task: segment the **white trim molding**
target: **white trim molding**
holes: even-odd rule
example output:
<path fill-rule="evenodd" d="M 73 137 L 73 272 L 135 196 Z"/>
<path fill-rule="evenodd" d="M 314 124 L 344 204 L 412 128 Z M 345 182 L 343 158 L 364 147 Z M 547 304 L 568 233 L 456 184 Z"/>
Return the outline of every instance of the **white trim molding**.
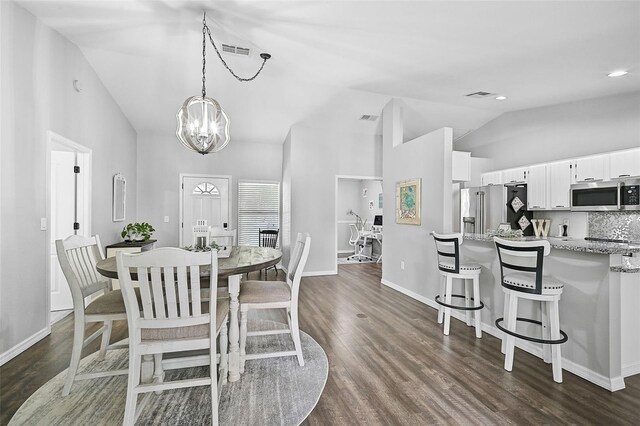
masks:
<path fill-rule="evenodd" d="M 331 271 L 313 271 L 303 272 L 302 277 L 322 276 L 332 275 L 336 275 L 338 274 L 337 270 L 333 270 Z"/>
<path fill-rule="evenodd" d="M 51 332 L 50 326 L 47 327 L 37 332 L 0 355 L 0 366 L 1 366 L 8 362 L 44 338 L 48 336 Z"/>
<path fill-rule="evenodd" d="M 625 388 L 624 377 L 640 372 L 640 363 L 624 367 L 622 376 L 618 377 L 609 378 L 575 362 L 562 357 L 562 368 L 592 383 L 612 392 L 620 390 Z M 437 310 L 439 305 L 433 300 L 384 279 L 380 279 L 382 284 L 405 295 L 425 304 Z M 521 349 L 541 359 L 543 358 L 542 348 L 529 342 L 521 341 L 516 341 L 516 346 Z M 495 327 L 484 323 L 481 324 L 482 331 L 501 340 L 502 338 L 502 332 Z M 463 313 L 453 310 L 451 316 L 466 324 L 466 319 Z"/>

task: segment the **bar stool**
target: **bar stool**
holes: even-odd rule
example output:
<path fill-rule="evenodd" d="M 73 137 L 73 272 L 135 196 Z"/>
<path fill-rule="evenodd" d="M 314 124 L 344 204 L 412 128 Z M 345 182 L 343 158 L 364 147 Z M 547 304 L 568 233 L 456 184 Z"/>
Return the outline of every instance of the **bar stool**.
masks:
<path fill-rule="evenodd" d="M 439 295 L 434 299 L 440 306 L 438 312 L 438 323 L 442 323 L 444 318 L 444 334 L 449 336 L 450 326 L 451 309 L 462 310 L 466 312 L 466 322 L 467 326 L 472 326 L 471 312 L 474 311 L 475 332 L 477 338 L 482 338 L 481 323 L 481 309 L 485 306 L 480 300 L 479 285 L 480 265 L 471 263 L 462 263 L 460 257 L 460 247 L 463 241 L 462 234 L 439 234 L 432 232 L 436 247 L 438 259 L 438 268 L 442 277 Z M 453 279 L 462 279 L 465 294 L 452 294 L 452 287 Z M 451 304 L 453 298 L 465 298 L 465 306 Z M 473 298 L 470 294 L 469 281 L 472 281 L 473 293 Z M 444 302 L 440 299 L 444 296 Z"/>
<path fill-rule="evenodd" d="M 559 302 L 563 290 L 564 284 L 556 279 L 548 276 L 543 276 L 543 260 L 550 252 L 550 244 L 547 240 L 533 241 L 512 241 L 494 237 L 500 263 L 501 275 L 501 283 L 505 294 L 504 311 L 504 318 L 498 318 L 495 322 L 496 327 L 505 333 L 507 338 L 503 340 L 502 351 L 505 355 L 504 369 L 508 371 L 512 371 L 514 357 L 515 338 L 543 344 L 544 361 L 552 364 L 554 382 L 562 383 L 561 351 L 559 345 L 569 340 L 566 333 L 560 329 L 559 320 Z M 517 317 L 518 300 L 522 298 L 541 302 L 541 321 Z M 541 325 L 542 329 L 542 338 L 531 337 L 516 332 L 517 321 Z M 506 319 L 505 326 L 500 325 Z"/>

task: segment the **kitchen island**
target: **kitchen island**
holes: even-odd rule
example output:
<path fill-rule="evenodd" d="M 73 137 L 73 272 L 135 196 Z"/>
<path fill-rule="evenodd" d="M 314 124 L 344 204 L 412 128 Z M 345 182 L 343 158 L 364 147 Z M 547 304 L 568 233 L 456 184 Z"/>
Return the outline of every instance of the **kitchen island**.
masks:
<path fill-rule="evenodd" d="M 568 334 L 570 340 L 562 345 L 562 368 L 571 372 L 611 391 L 624 389 L 624 377 L 640 373 L 640 276 L 637 261 L 640 254 L 640 245 L 596 242 L 567 238 L 550 238 L 551 254 L 544 259 L 544 274 L 552 276 L 566 283 L 560 303 L 560 328 Z M 490 235 L 466 234 L 462 249 L 464 260 L 479 263 L 482 267 L 479 290 L 486 308 L 482 310 L 483 330 L 502 339 L 503 335 L 495 326 L 495 320 L 503 316 L 503 303 L 504 295 L 500 282 L 500 270 L 496 250 Z M 539 303 L 523 300 L 519 308 L 519 316 L 540 320 Z M 542 346 L 518 339 L 515 344 L 520 348 L 542 358 Z M 530 335 L 540 335 L 540 329 L 525 324 L 518 324 L 518 331 Z M 517 369 L 518 358 L 516 354 L 514 369 Z"/>

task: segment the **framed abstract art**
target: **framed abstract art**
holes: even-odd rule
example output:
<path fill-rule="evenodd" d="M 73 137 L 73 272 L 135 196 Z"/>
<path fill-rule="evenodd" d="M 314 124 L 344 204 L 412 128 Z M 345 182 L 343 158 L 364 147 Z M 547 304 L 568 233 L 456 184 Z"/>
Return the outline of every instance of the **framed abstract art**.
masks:
<path fill-rule="evenodd" d="M 397 182 L 396 187 L 396 223 L 402 224 L 421 225 L 421 178 L 416 179 L 413 179 Z"/>

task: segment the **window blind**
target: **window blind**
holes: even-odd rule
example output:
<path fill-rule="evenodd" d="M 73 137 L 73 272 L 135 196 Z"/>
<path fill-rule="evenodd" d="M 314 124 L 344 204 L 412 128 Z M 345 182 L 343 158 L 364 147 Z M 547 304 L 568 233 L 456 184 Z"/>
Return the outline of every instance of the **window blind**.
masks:
<path fill-rule="evenodd" d="M 259 229 L 278 229 L 280 220 L 279 200 L 280 192 L 280 183 L 255 182 L 242 181 L 238 183 L 238 245 L 259 246 Z M 280 244 L 280 235 L 278 238 L 278 247 Z"/>

